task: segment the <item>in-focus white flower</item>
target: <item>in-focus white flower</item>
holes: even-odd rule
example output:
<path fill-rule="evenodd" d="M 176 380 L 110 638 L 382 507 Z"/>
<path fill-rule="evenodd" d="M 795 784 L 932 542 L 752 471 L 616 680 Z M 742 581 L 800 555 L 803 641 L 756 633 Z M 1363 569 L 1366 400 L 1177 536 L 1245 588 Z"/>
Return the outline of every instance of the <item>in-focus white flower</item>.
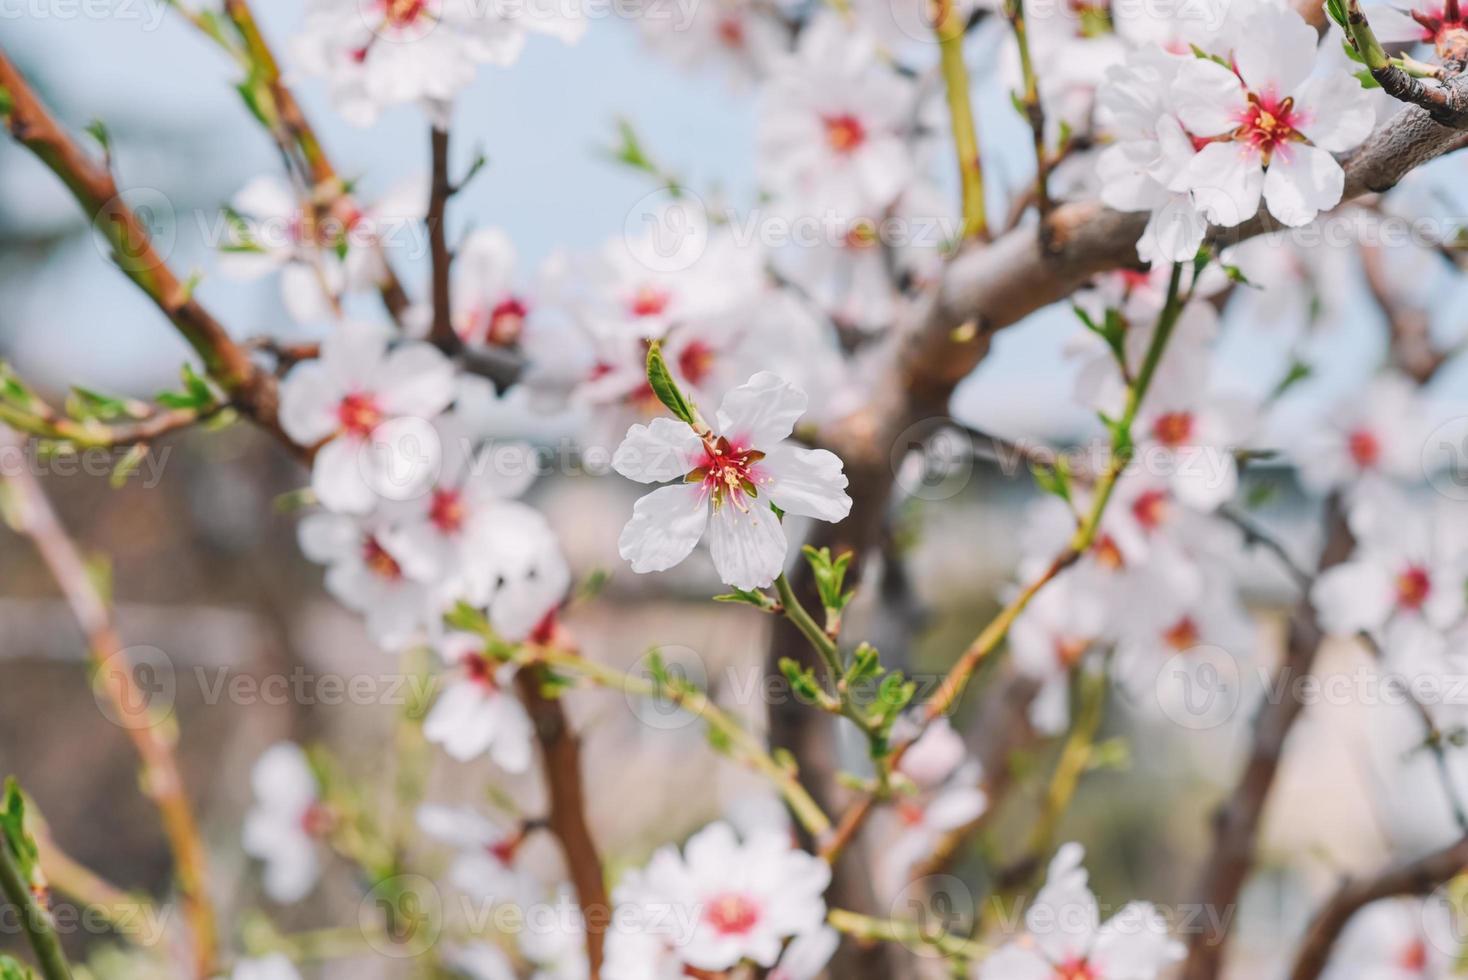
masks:
<path fill-rule="evenodd" d="M 1026 913 L 1027 935 L 1005 945 L 981 963 L 978 980 L 1049 980 L 1056 977 L 1096 980 L 1155 980 L 1168 965 L 1183 958 L 1183 945 L 1168 937 L 1167 923 L 1150 903 L 1131 902 L 1102 925 L 1096 898 L 1088 886 L 1088 876 L 1082 865 L 1084 850 L 1079 844 L 1067 843 L 1059 849 L 1048 870 L 1046 883 Z"/>
<path fill-rule="evenodd" d="M 317 513 L 304 518 L 298 528 L 298 541 L 307 559 L 328 566 L 325 578 L 326 590 L 344 606 L 365 616 L 368 632 L 381 645 L 393 651 L 423 633 L 436 631 L 438 615 L 450 599 L 432 581 L 431 568 L 417 567 L 389 548 L 381 521 L 365 521 L 342 514 Z"/>
<path fill-rule="evenodd" d="M 470 633 L 452 632 L 445 635 L 438 645 L 442 658 L 455 670 L 456 676 L 447 684 L 424 721 L 424 735 L 431 742 L 441 745 L 450 756 L 460 761 L 469 761 L 487 752 L 497 765 L 510 772 L 523 772 L 528 768 L 531 755 L 532 723 L 511 687 L 516 670 L 515 664 L 498 662 L 486 651 L 483 638 Z"/>
<path fill-rule="evenodd" d="M 264 958 L 245 960 L 238 963 L 231 972 L 231 980 L 300 980 L 300 975 L 292 962 L 282 954 L 275 954 Z"/>
<path fill-rule="evenodd" d="M 312 0 L 301 33 L 295 38 L 294 53 L 299 66 L 308 73 L 328 77 L 337 110 L 354 125 L 370 125 L 382 109 L 404 103 L 421 102 L 439 125 L 446 128 L 451 99 L 471 82 L 478 64 L 511 65 L 518 59 L 528 31 L 547 34 L 574 44 L 585 30 L 585 20 L 558 4 L 481 3 L 476 0 Z"/>
<path fill-rule="evenodd" d="M 806 214 L 854 219 L 880 212 L 894 201 L 913 176 L 914 167 L 905 138 L 917 106 L 913 85 L 880 60 L 875 41 L 866 31 L 854 27 L 833 12 L 818 12 L 802 33 L 797 52 L 774 74 L 763 96 L 759 140 L 762 175 L 775 196 L 799 202 Z"/>
<path fill-rule="evenodd" d="M 243 848 L 249 854 L 265 863 L 263 883 L 268 896 L 276 902 L 289 903 L 303 899 L 315 885 L 320 873 L 318 842 L 331 828 L 332 816 L 321 800 L 318 783 L 302 749 L 293 743 L 283 742 L 273 745 L 259 757 L 250 776 L 256 802 L 246 815 L 243 827 Z M 290 974 L 271 973 L 268 960 L 255 963 L 259 972 L 245 975 L 255 980 L 269 980 Z"/>
<path fill-rule="evenodd" d="M 658 850 L 643 873 L 630 876 L 628 888 L 618 888 L 618 903 L 639 906 L 642 914 L 625 919 L 645 925 L 644 933 L 671 940 L 667 944 L 686 965 L 702 970 L 724 971 L 747 959 L 763 967 L 775 966 L 787 937 L 806 935 L 822 928 L 826 913 L 823 894 L 830 881 L 830 867 L 814 856 L 791 848 L 789 836 L 776 832 L 757 832 L 741 843 L 727 823 L 713 823 L 689 839 L 681 855 L 672 846 Z"/>
<path fill-rule="evenodd" d="M 365 514 L 384 498 L 412 492 L 408 484 L 420 479 L 428 461 L 411 456 L 427 449 L 420 441 L 379 427 L 394 420 L 420 420 L 425 427 L 449 405 L 454 393 L 452 364 L 440 351 L 425 343 L 409 342 L 389 350 L 387 334 L 377 328 L 351 324 L 339 327 L 323 342 L 320 358 L 295 365 L 281 385 L 280 422 L 288 437 L 304 447 L 323 443 L 314 455 L 311 486 L 321 504 L 334 512 Z"/>
<path fill-rule="evenodd" d="M 667 417 L 632 426 L 613 458 L 613 467 L 624 476 L 644 483 L 681 481 L 641 497 L 618 542 L 621 555 L 640 573 L 664 570 L 683 562 L 707 531 L 715 567 L 724 583 L 743 589 L 765 588 L 783 571 L 788 544 L 783 527 L 770 504 L 790 514 L 835 522 L 845 519 L 852 505 L 840 459 L 829 451 L 805 449 L 786 442 L 807 405 L 806 394 L 769 372 L 761 372 L 725 396 L 716 417 L 717 431 L 700 435 L 689 425 Z"/>
<path fill-rule="evenodd" d="M 1144 262 L 1190 262 L 1201 245 L 1208 225 L 1188 190 L 1173 187 L 1197 151 L 1177 118 L 1173 102 L 1173 87 L 1177 74 L 1188 58 L 1146 46 L 1130 54 L 1124 64 L 1111 67 L 1097 97 L 1098 110 L 1104 125 L 1116 139 L 1096 160 L 1102 202 L 1121 211 L 1151 211 L 1151 217 L 1136 247 Z"/>
<path fill-rule="evenodd" d="M 1255 215 L 1262 199 L 1273 216 L 1288 226 L 1302 226 L 1341 201 L 1345 174 L 1332 154 L 1352 149 L 1369 134 L 1375 116 L 1360 82 L 1340 68 L 1312 75 L 1319 41 L 1316 30 L 1290 7 L 1261 4 L 1251 7 L 1247 40 L 1240 40 L 1233 53 L 1233 70 L 1208 58 L 1195 58 L 1181 67 L 1176 78 L 1178 116 L 1191 135 L 1212 139 L 1191 161 L 1175 187 L 1189 189 L 1211 222 L 1230 228 Z"/>
<path fill-rule="evenodd" d="M 456 852 L 448 872 L 448 881 L 473 899 L 526 905 L 536 899 L 538 887 L 534 877 L 515 868 L 514 861 L 524 838 L 522 829 L 499 824 L 472 807 L 425 804 L 417 811 L 417 824 L 424 834 L 453 848 Z"/>

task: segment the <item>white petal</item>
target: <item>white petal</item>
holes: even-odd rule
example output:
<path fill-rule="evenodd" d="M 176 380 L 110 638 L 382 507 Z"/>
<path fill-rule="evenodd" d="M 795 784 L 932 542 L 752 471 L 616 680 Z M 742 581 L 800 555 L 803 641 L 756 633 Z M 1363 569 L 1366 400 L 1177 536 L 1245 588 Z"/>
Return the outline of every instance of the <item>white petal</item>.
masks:
<path fill-rule="evenodd" d="M 665 482 L 681 478 L 695 468 L 704 452 L 702 441 L 685 422 L 660 416 L 645 425 L 638 424 L 630 427 L 625 438 L 616 450 L 612 462 L 613 468 L 624 477 L 644 483 Z"/>
<path fill-rule="evenodd" d="M 1390 574 L 1380 566 L 1364 561 L 1351 561 L 1328 570 L 1319 577 L 1311 591 L 1311 600 L 1318 612 L 1323 627 L 1329 632 L 1340 635 L 1349 635 L 1364 630 L 1376 629 L 1384 624 L 1395 605 L 1394 584 Z"/>
<path fill-rule="evenodd" d="M 708 502 L 703 487 L 693 484 L 682 484 L 660 488 L 644 496 L 635 504 L 632 516 L 619 537 L 619 553 L 639 573 L 659 571 L 672 567 L 684 560 L 697 544 L 708 521 Z"/>
<path fill-rule="evenodd" d="M 1055 970 L 1034 948 L 1011 944 L 1003 947 L 982 961 L 977 977 L 981 980 L 1052 980 Z"/>
<path fill-rule="evenodd" d="M 1375 118 L 1370 97 L 1354 76 L 1340 72 L 1309 78 L 1296 94 L 1297 128 L 1318 148 L 1332 152 L 1342 152 L 1354 148 L 1370 134 Z"/>
<path fill-rule="evenodd" d="M 748 502 L 748 509 L 741 509 L 728 500 L 709 521 L 711 555 L 721 580 L 727 584 L 740 589 L 766 588 L 783 571 L 787 549 L 787 540 L 780 522 L 768 507 L 755 500 Z"/>
<path fill-rule="evenodd" d="M 780 444 L 767 451 L 766 456 L 755 468 L 753 475 L 760 492 L 786 512 L 838 523 L 849 514 L 853 502 L 845 491 L 848 484 L 841 459 L 829 451 L 808 449 L 788 444 Z"/>
<path fill-rule="evenodd" d="M 1264 177 L 1263 194 L 1271 214 L 1288 226 L 1297 227 L 1310 223 L 1319 213 L 1338 205 L 1343 192 L 1344 174 L 1339 163 L 1325 150 L 1301 143 L 1277 148 Z"/>
<path fill-rule="evenodd" d="M 761 372 L 726 395 L 717 413 L 719 432 L 737 447 L 762 449 L 776 445 L 790 436 L 795 424 L 806 409 L 808 402 L 806 393 L 771 372 Z"/>
<path fill-rule="evenodd" d="M 312 445 L 336 432 L 340 424 L 337 412 L 344 392 L 330 371 L 320 361 L 308 361 L 295 365 L 282 383 L 280 393 L 280 424 L 293 441 L 304 446 Z"/>
<path fill-rule="evenodd" d="M 1127 905 L 1104 925 L 1098 934 L 1089 960 L 1102 977 L 1158 977 L 1167 965 L 1180 959 L 1184 953 L 1182 946 L 1168 936 L 1166 922 L 1149 903 L 1133 902 Z"/>
<path fill-rule="evenodd" d="M 431 419 L 444 410 L 453 397 L 453 364 L 436 348 L 426 343 L 407 343 L 392 352 L 382 364 L 377 389 L 381 407 L 386 414 Z"/>
<path fill-rule="evenodd" d="M 1195 202 L 1213 224 L 1232 228 L 1257 213 L 1264 181 L 1262 165 L 1258 152 L 1240 143 L 1220 142 L 1207 145 L 1190 161 L 1181 178 L 1183 186 L 1174 188 L 1191 190 Z"/>
<path fill-rule="evenodd" d="M 1237 127 L 1242 113 L 1247 107 L 1246 94 L 1237 77 L 1226 68 L 1210 60 L 1195 59 L 1180 67 L 1176 82 L 1178 116 L 1187 130 L 1199 136 L 1217 136 L 1231 131 Z"/>
<path fill-rule="evenodd" d="M 324 507 L 340 513 L 367 514 L 379 499 L 363 477 L 360 460 L 362 444 L 353 439 L 339 438 L 329 442 L 318 451 L 313 462 L 311 486 L 317 498 Z"/>
<path fill-rule="evenodd" d="M 1290 7 L 1261 4 L 1250 15 L 1246 42 L 1237 47 L 1234 54 L 1239 74 L 1251 90 L 1262 95 L 1283 98 L 1293 93 L 1310 74 L 1315 61 L 1318 39 L 1317 31 Z"/>

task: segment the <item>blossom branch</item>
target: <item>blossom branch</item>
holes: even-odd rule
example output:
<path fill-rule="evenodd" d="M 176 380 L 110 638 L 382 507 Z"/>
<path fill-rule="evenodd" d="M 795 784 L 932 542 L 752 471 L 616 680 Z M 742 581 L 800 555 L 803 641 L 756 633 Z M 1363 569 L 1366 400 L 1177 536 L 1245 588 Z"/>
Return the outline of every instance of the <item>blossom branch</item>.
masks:
<path fill-rule="evenodd" d="M 551 679 L 542 665 L 532 665 L 515 675 L 520 696 L 533 722 L 540 747 L 549 798 L 548 827 L 561 846 L 579 905 L 590 914 L 584 917 L 589 980 L 597 980 L 603 959 L 607 923 L 604 917 L 594 913 L 610 907 L 601 860 L 588 824 L 581 771 L 580 740 L 572 728 L 559 700 L 546 694 L 544 688 Z"/>
<path fill-rule="evenodd" d="M 1216 911 L 1234 906 L 1254 862 L 1254 851 L 1263 811 L 1278 772 L 1286 739 L 1304 708 L 1302 698 L 1284 697 L 1264 702 L 1255 721 L 1254 734 L 1248 758 L 1233 790 L 1214 816 L 1214 842 L 1202 874 L 1198 900 Z M 1309 676 L 1324 634 L 1308 594 L 1301 598 L 1290 619 L 1284 659 L 1273 676 L 1270 690 L 1287 690 L 1295 679 Z M 1186 980 L 1211 980 L 1218 976 L 1229 931 L 1225 916 L 1190 935 L 1188 955 L 1181 976 Z M 1330 531 L 1316 574 L 1344 561 L 1353 545 L 1342 511 L 1339 496 L 1332 496 L 1325 507 Z"/>
<path fill-rule="evenodd" d="M 841 909 L 831 909 L 827 919 L 832 928 L 861 942 L 895 942 L 910 946 L 926 946 L 946 956 L 961 960 L 976 960 L 987 954 L 988 949 L 980 943 L 936 929 L 927 929 L 919 924 L 879 918 Z"/>
<path fill-rule="evenodd" d="M 1034 188 L 1035 202 L 1042 220 L 1050 214 L 1052 204 L 1048 189 L 1048 178 L 1051 162 L 1045 146 L 1045 116 L 1038 90 L 1038 81 L 1031 53 L 1023 0 L 1005 0 L 1004 12 L 1011 25 L 1018 51 L 1022 76 L 1023 91 L 1020 101 L 1031 129 L 1037 170 Z"/>
<path fill-rule="evenodd" d="M 1021 590 L 979 634 L 950 669 L 938 689 L 923 707 L 921 718 L 923 728 L 952 709 L 980 664 L 1003 642 L 1013 624 L 1037 594 L 1075 562 L 1093 544 L 1116 483 L 1123 472 L 1132 452 L 1131 429 L 1187 299 L 1181 293 L 1182 265 L 1174 263 L 1166 300 L 1158 319 L 1157 327 L 1137 376 L 1128 387 L 1123 415 L 1112 424 L 1111 460 L 1094 487 L 1090 512 L 1081 519 L 1069 544 L 1051 562 L 1044 571 Z M 879 800 L 877 793 L 868 793 L 845 811 L 833 836 L 821 847 L 821 856 L 832 861 L 857 833 Z M 894 767 L 918 736 L 913 737 L 895 747 L 888 760 Z"/>
<path fill-rule="evenodd" d="M 55 120 L 8 57 L 0 49 L 0 117 L 12 135 L 60 178 L 99 232 L 109 241 L 119 268 L 149 296 L 201 358 L 210 377 L 219 383 L 236 407 L 290 446 L 277 420 L 277 391 L 274 377 L 253 363 L 244 349 L 231 338 L 226 328 L 192 295 L 192 285 L 180 282 L 156 252 L 146 227 L 120 196 L 111 172 L 84 153 Z"/>
<path fill-rule="evenodd" d="M 145 692 L 138 690 L 131 660 L 115 628 L 107 601 L 99 592 L 78 549 L 58 519 L 38 481 L 23 467 L 15 467 L 2 478 L 12 497 L 15 529 L 32 541 L 86 635 L 92 664 L 121 724 L 132 741 L 142 763 L 141 788 L 159 810 L 175 863 L 175 872 L 192 940 L 195 977 L 212 977 L 217 955 L 217 940 L 214 909 L 207 890 L 207 855 L 192 807 L 187 796 L 174 752 L 174 739 L 168 721 L 155 715 Z M 16 435 L 0 428 L 0 439 L 15 445 Z"/>
<path fill-rule="evenodd" d="M 1439 69 L 1433 74 L 1439 84 L 1426 85 L 1417 76 L 1430 68 L 1389 56 L 1381 46 L 1358 0 L 1348 0 L 1343 25 L 1351 45 L 1360 56 L 1371 75 L 1387 93 L 1400 101 L 1423 108 L 1436 122 L 1459 129 L 1468 126 L 1468 79 L 1461 75 L 1463 65 L 1458 63 L 1452 73 Z"/>
<path fill-rule="evenodd" d="M 987 234 L 987 225 L 982 162 L 974 112 L 971 102 L 969 73 L 963 56 L 963 46 L 968 24 L 953 0 L 937 0 L 934 28 L 939 41 L 941 69 L 958 164 L 963 218 L 962 239 L 981 238 Z"/>
<path fill-rule="evenodd" d="M 443 350 L 453 352 L 458 346 L 458 337 L 453 328 L 450 289 L 450 268 L 452 257 L 447 244 L 446 212 L 448 200 L 455 191 L 448 172 L 449 132 L 434 125 L 431 129 L 431 190 L 426 222 L 430 240 L 432 321 L 429 339 Z"/>
<path fill-rule="evenodd" d="M 14 849 L 19 842 L 13 841 L 8 833 L 0 832 L 0 894 L 15 908 L 30 945 L 36 957 L 44 980 L 71 980 L 71 970 L 55 928 L 54 919 L 42 903 L 23 867 L 24 857 Z M 15 792 L 13 783 L 7 787 L 7 793 Z"/>
<path fill-rule="evenodd" d="M 1426 895 L 1455 877 L 1468 867 L 1468 836 L 1448 846 L 1405 864 L 1384 871 L 1372 878 L 1343 882 L 1334 895 L 1312 920 L 1295 958 L 1289 980 L 1316 980 L 1324 971 L 1335 943 L 1353 916 L 1364 907 L 1376 901 L 1399 896 Z"/>

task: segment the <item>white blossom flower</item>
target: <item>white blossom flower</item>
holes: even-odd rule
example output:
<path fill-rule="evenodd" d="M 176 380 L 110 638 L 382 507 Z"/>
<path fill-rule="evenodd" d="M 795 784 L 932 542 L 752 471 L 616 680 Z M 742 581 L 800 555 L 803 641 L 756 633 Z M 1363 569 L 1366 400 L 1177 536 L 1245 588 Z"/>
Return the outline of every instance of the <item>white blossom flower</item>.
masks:
<path fill-rule="evenodd" d="M 346 607 L 365 616 L 368 631 L 376 641 L 391 650 L 399 648 L 426 630 L 431 632 L 448 599 L 431 581 L 431 569 L 413 566 L 405 557 L 389 550 L 381 520 L 362 520 L 345 515 L 320 513 L 307 516 L 298 527 L 298 540 L 307 559 L 328 566 L 325 579 L 326 590 Z"/>
<path fill-rule="evenodd" d="M 532 723 L 511 687 L 516 669 L 514 663 L 497 663 L 485 649 L 484 640 L 474 634 L 450 632 L 437 644 L 443 660 L 462 674 L 445 686 L 424 722 L 424 735 L 431 742 L 441 745 L 450 756 L 460 761 L 469 761 L 487 752 L 496 764 L 507 771 L 517 773 L 527 771 L 531 755 Z"/>
<path fill-rule="evenodd" d="M 1177 118 L 1173 103 L 1173 88 L 1178 72 L 1188 59 L 1150 46 L 1131 53 L 1124 64 L 1111 67 L 1098 96 L 1098 112 L 1105 126 L 1116 139 L 1096 160 L 1102 202 L 1121 211 L 1151 211 L 1150 219 L 1136 247 L 1143 261 L 1157 263 L 1191 261 L 1201 245 L 1208 225 L 1188 190 L 1173 187 L 1197 151 Z"/>
<path fill-rule="evenodd" d="M 1041 733 L 1056 734 L 1064 730 L 1069 721 L 1069 690 L 1071 673 L 1104 635 L 1108 620 L 1101 579 L 1093 570 L 1078 567 L 1040 592 L 1015 621 L 1009 635 L 1010 650 L 1016 669 L 1023 675 L 1038 683 L 1039 689 L 1029 709 L 1029 722 Z"/>
<path fill-rule="evenodd" d="M 530 980 L 586 980 L 590 973 L 587 957 L 584 922 L 580 908 L 567 888 L 561 887 L 548 908 L 554 912 L 551 916 L 530 915 L 518 935 L 518 944 L 523 957 L 534 966 Z"/>
<path fill-rule="evenodd" d="M 1427 508 L 1415 507 L 1402 493 L 1383 487 L 1368 496 L 1357 496 L 1349 518 L 1358 545 L 1350 559 L 1323 572 L 1311 590 L 1311 599 L 1327 632 L 1348 635 L 1363 631 L 1378 633 L 1392 623 L 1415 622 L 1440 632 L 1454 626 L 1464 616 L 1468 579 L 1468 516 L 1455 501 L 1435 501 Z"/>
<path fill-rule="evenodd" d="M 1079 844 L 1069 843 L 1061 847 L 1049 866 L 1046 883 L 1025 915 L 1027 935 L 1005 945 L 979 964 L 978 980 L 1050 980 L 1055 977 L 1084 977 L 1093 980 L 1155 980 L 1169 964 L 1184 957 L 1183 945 L 1168 937 L 1166 922 L 1150 903 L 1130 902 L 1103 925 L 1095 896 L 1088 887 L 1088 876 L 1082 865 L 1084 850 Z"/>
<path fill-rule="evenodd" d="M 300 980 L 300 975 L 289 958 L 281 954 L 274 954 L 263 958 L 244 960 L 238 963 L 231 972 L 231 980 Z"/>
<path fill-rule="evenodd" d="M 1374 378 L 1364 391 L 1355 391 L 1312 426 L 1293 455 L 1305 486 L 1319 494 L 1367 480 L 1385 478 L 1408 483 L 1421 478 L 1421 448 L 1427 437 L 1426 406 L 1417 385 L 1401 374 L 1387 373 Z"/>
<path fill-rule="evenodd" d="M 1447 902 L 1392 898 L 1371 903 L 1352 916 L 1332 951 L 1330 960 L 1322 980 L 1420 980 L 1451 976 L 1455 973 L 1453 956 L 1444 946 L 1455 939 L 1456 929 Z"/>
<path fill-rule="evenodd" d="M 1177 186 L 1187 188 L 1212 223 L 1231 228 L 1257 213 L 1262 198 L 1273 216 L 1288 226 L 1302 226 L 1341 201 L 1344 171 L 1331 154 L 1352 149 L 1370 133 L 1374 111 L 1358 81 L 1341 69 L 1312 75 L 1318 44 L 1317 31 L 1291 8 L 1262 4 L 1251 7 L 1247 41 L 1240 41 L 1233 53 L 1234 70 L 1207 58 L 1196 58 L 1180 67 L 1176 80 L 1178 116 L 1191 135 L 1212 139 L 1189 163 Z"/>
<path fill-rule="evenodd" d="M 823 925 L 827 909 L 822 896 L 830 881 L 830 867 L 813 856 L 791 848 L 789 836 L 774 832 L 758 832 L 741 843 L 727 823 L 713 823 L 690 838 L 680 855 L 671 847 L 657 851 L 644 873 L 634 878 L 634 892 L 621 895 L 645 906 L 654 903 L 694 917 L 690 924 L 681 920 L 672 945 L 685 964 L 701 970 L 724 971 L 747 959 L 763 967 L 775 966 L 786 938 L 809 934 Z"/>
<path fill-rule="evenodd" d="M 499 228 L 479 229 L 468 236 L 457 249 L 453 266 L 453 326 L 464 343 L 500 347 L 511 347 L 517 344 L 526 328 L 534 303 L 529 294 L 516 280 L 516 250 L 508 235 Z"/>
<path fill-rule="evenodd" d="M 387 334 L 374 327 L 344 324 L 323 341 L 320 358 L 297 364 L 281 385 L 280 424 L 288 436 L 303 447 L 325 442 L 316 452 L 312 467 L 312 488 L 321 504 L 331 510 L 362 515 L 371 510 L 385 494 L 392 494 L 422 474 L 424 461 L 405 456 L 423 449 L 415 440 L 380 437 L 379 426 L 396 419 L 432 420 L 447 407 L 453 395 L 453 365 L 436 348 L 424 343 L 408 342 L 389 351 Z"/>
<path fill-rule="evenodd" d="M 473 807 L 425 804 L 417 810 L 417 824 L 424 834 L 453 848 L 456 853 L 448 871 L 448 882 L 472 898 L 492 902 L 527 904 L 535 900 L 539 888 L 534 878 L 513 865 L 525 836 L 519 828 L 507 827 L 489 818 Z"/>
<path fill-rule="evenodd" d="M 294 743 L 280 742 L 267 749 L 256 762 L 250 777 L 256 803 L 245 816 L 243 831 L 243 850 L 264 862 L 264 885 L 267 895 L 276 902 L 291 903 L 304 898 L 314 886 L 320 874 L 317 842 L 331 829 L 332 815 L 321 799 L 318 783 L 303 751 Z M 256 973 L 245 975 L 262 980 L 271 980 L 280 974 L 271 971 L 267 961 L 259 962 Z"/>
<path fill-rule="evenodd" d="M 445 0 L 312 0 L 301 32 L 295 40 L 294 55 L 304 72 L 329 78 L 335 107 L 351 124 L 369 126 L 383 108 L 406 103 L 421 102 L 439 126 L 446 128 L 449 102 L 472 81 L 478 64 L 511 65 L 518 59 L 528 31 L 547 34 L 573 44 L 585 31 L 585 20 L 562 6 Z"/>
<path fill-rule="evenodd" d="M 917 104 L 912 84 L 879 60 L 874 38 L 831 12 L 820 12 L 803 31 L 796 54 L 779 68 L 767 87 L 762 101 L 759 143 L 763 176 L 776 196 L 799 202 L 808 214 L 856 218 L 878 212 L 894 201 L 915 171 L 905 137 Z"/>
<path fill-rule="evenodd" d="M 786 442 L 807 404 L 806 394 L 769 372 L 761 372 L 725 396 L 716 417 L 717 431 L 700 435 L 688 424 L 664 417 L 631 428 L 613 457 L 613 467 L 623 476 L 646 483 L 680 480 L 640 498 L 618 542 L 621 555 L 640 573 L 664 570 L 684 561 L 707 531 L 714 563 L 722 580 L 735 588 L 765 588 L 782 572 L 788 547 L 785 532 L 770 504 L 787 513 L 834 522 L 844 519 L 852 507 L 840 459 L 828 451 L 801 448 Z"/>
<path fill-rule="evenodd" d="M 1243 397 L 1216 391 L 1209 382 L 1210 362 L 1201 360 L 1190 362 L 1171 361 L 1157 373 L 1138 414 L 1134 430 L 1139 446 L 1138 453 L 1146 459 L 1148 469 L 1166 474 L 1177 497 L 1191 507 L 1207 512 L 1229 500 L 1238 488 L 1238 467 L 1233 453 L 1246 444 L 1258 421 L 1252 402 Z"/>

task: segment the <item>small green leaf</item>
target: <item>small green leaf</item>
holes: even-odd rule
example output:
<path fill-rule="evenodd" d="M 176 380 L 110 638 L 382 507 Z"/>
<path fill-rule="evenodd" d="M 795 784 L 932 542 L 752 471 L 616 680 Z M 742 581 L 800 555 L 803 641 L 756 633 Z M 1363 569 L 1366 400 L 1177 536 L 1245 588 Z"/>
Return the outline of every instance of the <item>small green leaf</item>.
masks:
<path fill-rule="evenodd" d="M 487 637 L 491 634 L 491 628 L 485 613 L 467 602 L 460 600 L 444 616 L 445 624 L 457 630 Z"/>
<path fill-rule="evenodd" d="M 128 480 L 136 471 L 149 452 L 149 447 L 144 442 L 132 445 L 125 454 L 114 466 L 109 478 L 109 485 L 114 489 L 118 489 L 124 486 Z"/>
<path fill-rule="evenodd" d="M 844 591 L 844 580 L 854 554 L 848 550 L 833 560 L 829 548 L 816 549 L 808 545 L 803 548 L 803 553 L 812 569 L 818 593 L 824 609 L 840 614 L 852 597 L 852 593 Z"/>
<path fill-rule="evenodd" d="M 33 974 L 14 959 L 7 955 L 0 954 L 0 980 L 33 980 Z"/>
<path fill-rule="evenodd" d="M 824 694 L 811 669 L 804 667 L 791 658 L 781 658 L 778 665 L 782 674 L 790 685 L 792 692 L 798 700 L 806 704 L 819 702 Z"/>
<path fill-rule="evenodd" d="M 95 139 L 107 157 L 112 156 L 112 144 L 109 132 L 105 124 L 99 119 L 94 119 L 85 126 L 85 131 Z"/>
<path fill-rule="evenodd" d="M 679 388 L 671 374 L 662 355 L 660 341 L 653 341 L 649 347 L 646 363 L 647 378 L 651 389 L 662 404 L 676 417 L 698 430 L 702 424 L 696 409 Z"/>
<path fill-rule="evenodd" d="M 736 589 L 731 592 L 714 596 L 713 600 L 717 602 L 744 604 L 766 611 L 772 610 L 775 606 L 774 600 L 764 593 L 757 590 L 750 590 Z"/>
<path fill-rule="evenodd" d="M 1369 90 L 1381 88 L 1381 84 L 1373 75 L 1369 69 L 1363 69 L 1354 73 L 1354 76 L 1358 81 L 1363 89 Z"/>

